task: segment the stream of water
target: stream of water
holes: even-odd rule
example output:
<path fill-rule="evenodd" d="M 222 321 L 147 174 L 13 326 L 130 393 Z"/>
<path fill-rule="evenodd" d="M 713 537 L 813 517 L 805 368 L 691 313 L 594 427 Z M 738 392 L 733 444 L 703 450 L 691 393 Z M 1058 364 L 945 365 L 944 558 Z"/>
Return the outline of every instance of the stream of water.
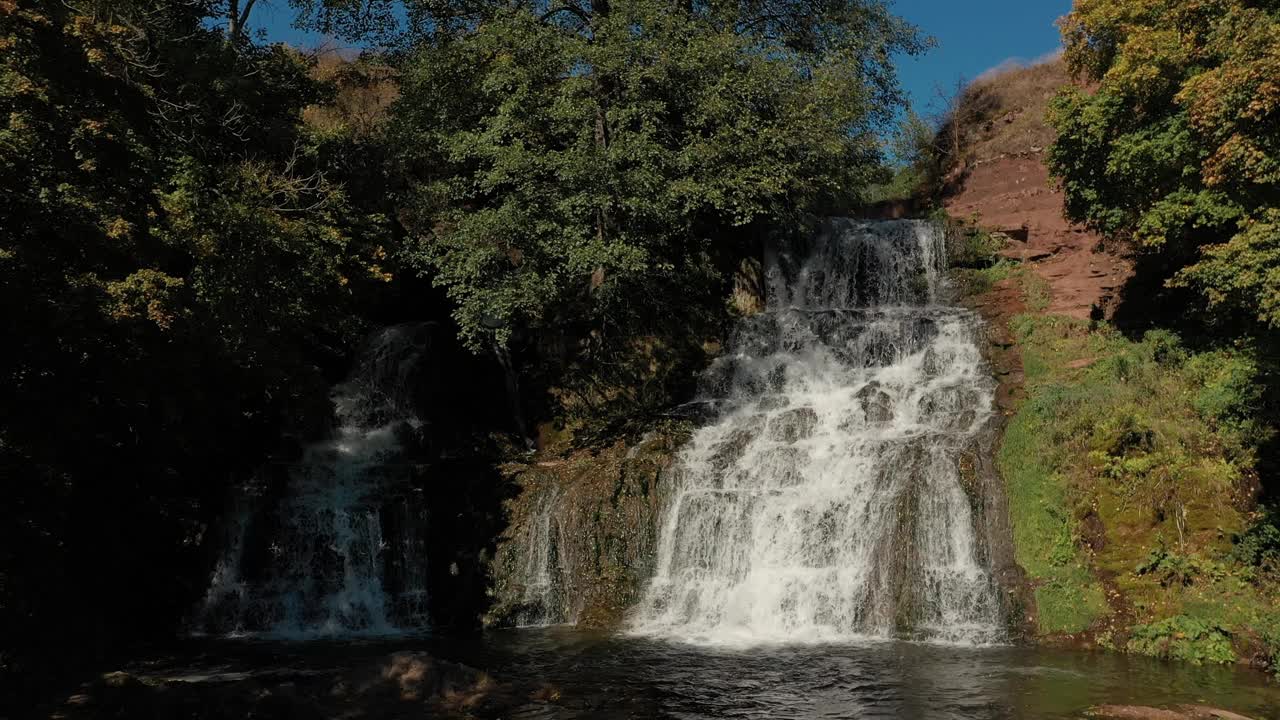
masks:
<path fill-rule="evenodd" d="M 989 451 L 994 385 L 977 348 L 978 317 L 947 301 L 944 239 L 935 225 L 917 221 L 867 223 L 835 219 L 811 242 L 772 251 L 766 263 L 770 297 L 765 312 L 740 320 L 723 356 L 704 374 L 697 403 L 708 418 L 681 452 L 659 536 L 655 571 L 622 634 L 599 634 L 563 626 L 489 632 L 464 638 L 426 635 L 425 508 L 391 476 L 416 421 L 412 400 L 413 370 L 425 348 L 414 325 L 388 328 L 370 336 L 349 378 L 332 392 L 338 423 L 330 436 L 243 493 L 195 629 L 211 635 L 248 635 L 255 640 L 192 639 L 176 654 L 139 663 L 130 671 L 158 682 L 252 684 L 333 698 L 352 671 L 377 674 L 391 652 L 423 651 L 486 671 L 519 699 L 501 718 L 921 718 L 964 719 L 1079 718 L 1092 705 L 1206 703 L 1263 718 L 1280 717 L 1280 696 L 1268 677 L 1248 671 L 1008 645 L 984 513 L 962 459 Z M 564 623 L 564 552 L 573 544 L 556 518 L 559 491 L 544 495 L 520 537 L 521 625 Z M 422 705 L 381 705 L 388 717 L 420 717 Z"/>
<path fill-rule="evenodd" d="M 961 485 L 960 458 L 991 418 L 994 385 L 974 340 L 978 320 L 972 313 L 944 302 L 944 235 L 934 223 L 923 221 L 862 222 L 835 220 L 810 243 L 771 254 L 767 311 L 739 322 L 726 351 L 703 376 L 701 401 L 715 406 L 716 419 L 697 430 L 679 459 L 677 491 L 661 533 L 656 574 L 637 613 L 634 629 L 639 634 L 704 643 L 821 642 L 895 636 L 969 644 L 995 643 L 1003 637 L 997 589 L 986 567 L 970 501 Z"/>
<path fill-rule="evenodd" d="M 331 390 L 336 424 L 327 438 L 305 448 L 300 462 L 268 466 L 238 493 L 207 595 L 194 620 L 195 632 L 223 635 L 262 634 L 295 639 L 360 634 L 390 634 L 427 626 L 425 509 L 406 481 L 402 442 L 420 427 L 413 400 L 416 373 L 427 346 L 426 326 L 410 324 L 381 328 L 367 337 L 346 380 Z"/>

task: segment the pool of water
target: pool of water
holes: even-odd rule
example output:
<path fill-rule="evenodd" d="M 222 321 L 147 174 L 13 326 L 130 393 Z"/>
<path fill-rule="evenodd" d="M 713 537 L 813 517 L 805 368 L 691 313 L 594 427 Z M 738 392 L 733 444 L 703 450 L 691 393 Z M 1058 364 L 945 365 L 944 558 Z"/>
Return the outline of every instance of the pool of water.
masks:
<path fill-rule="evenodd" d="M 1265 674 L 1232 667 L 1200 666 L 1121 656 L 1020 647 L 975 648 L 899 642 L 739 649 L 712 649 L 561 628 L 491 632 L 468 639 L 428 637 L 332 642 L 282 643 L 263 640 L 211 641 L 196 642 L 174 655 L 137 664 L 130 671 L 157 679 L 211 682 L 270 677 L 321 676 L 372 663 L 394 651 L 420 651 L 486 671 L 500 681 L 549 690 L 503 716 L 527 718 L 677 718 L 685 720 L 708 718 L 1081 718 L 1087 708 L 1101 704 L 1167 705 L 1183 703 L 1207 704 L 1258 718 L 1280 718 L 1280 688 Z"/>

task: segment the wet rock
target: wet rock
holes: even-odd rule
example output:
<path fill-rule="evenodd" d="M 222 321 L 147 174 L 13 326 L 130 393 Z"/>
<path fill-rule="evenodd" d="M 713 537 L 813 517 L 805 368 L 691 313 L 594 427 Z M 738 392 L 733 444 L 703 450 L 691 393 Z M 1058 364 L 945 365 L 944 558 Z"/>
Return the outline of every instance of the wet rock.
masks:
<path fill-rule="evenodd" d="M 718 399 L 726 397 L 729 393 L 733 378 L 738 368 L 737 359 L 732 357 L 723 357 L 715 359 L 699 379 L 698 386 L 699 394 L 708 398 Z"/>
<path fill-rule="evenodd" d="M 495 684 L 487 674 L 463 665 L 440 661 L 422 652 L 401 652 L 391 655 L 379 668 L 356 681 L 356 687 L 364 694 L 381 694 L 406 702 L 414 702 L 432 699 L 448 699 L 459 705 L 468 704 L 468 697 L 492 689 Z"/>
<path fill-rule="evenodd" d="M 971 427 L 977 418 L 977 411 L 979 407 L 979 394 L 971 388 L 951 386 L 936 389 L 922 396 L 918 406 L 921 417 L 934 426 L 951 431 L 962 431 Z"/>
<path fill-rule="evenodd" d="M 768 437 L 773 440 L 791 443 L 811 436 L 818 420 L 816 412 L 811 407 L 801 407 L 786 411 L 771 420 L 768 427 Z"/>
<path fill-rule="evenodd" d="M 438 659 L 421 652 L 404 652 L 373 659 L 346 669 L 322 669 L 286 667 L 226 670 L 188 669 L 137 676 L 113 672 L 70 698 L 51 716 L 65 720 L 100 718 L 200 718 L 204 720 L 239 720 L 246 717 L 267 720 L 317 720 L 341 717 L 495 717 L 504 715 L 514 705 L 530 695 L 529 691 L 499 683 L 486 673 L 467 666 Z"/>
<path fill-rule="evenodd" d="M 855 395 L 868 423 L 890 423 L 894 417 L 894 413 L 891 396 L 883 390 L 878 382 L 872 382 L 860 389 Z"/>
<path fill-rule="evenodd" d="M 665 413 L 666 417 L 679 420 L 686 420 L 698 424 L 707 424 L 718 416 L 724 401 L 712 400 L 698 400 L 683 404 Z"/>
<path fill-rule="evenodd" d="M 933 378 L 942 375 L 946 372 L 946 358 L 934 348 L 932 347 L 926 351 L 922 360 L 922 370 L 927 377 Z"/>
<path fill-rule="evenodd" d="M 978 403 L 978 393 L 970 388 L 958 386 L 947 386 L 929 392 L 922 396 L 919 403 L 919 409 L 922 415 L 931 415 L 941 413 L 954 413 L 977 407 Z"/>
<path fill-rule="evenodd" d="M 1245 716 L 1228 711 L 1201 705 L 1179 705 L 1171 709 L 1129 705 L 1103 705 L 1092 708 L 1085 713 L 1089 717 L 1116 720 L 1254 720 Z"/>
<path fill-rule="evenodd" d="M 780 336 L 777 317 L 772 314 L 764 313 L 741 319 L 731 334 L 729 344 L 736 352 L 751 357 L 764 357 L 777 352 Z"/>
<path fill-rule="evenodd" d="M 710 397 L 728 397 L 732 394 L 736 398 L 753 398 L 763 395 L 781 392 L 786 385 L 787 377 L 786 366 L 771 358 L 758 359 L 746 358 L 736 358 L 732 364 L 733 372 L 726 376 L 724 369 L 717 369 L 714 374 L 717 377 L 724 376 L 723 380 L 717 380 L 711 385 L 702 387 L 704 394 Z"/>
<path fill-rule="evenodd" d="M 546 623 L 575 622 L 582 627 L 615 627 L 652 575 L 659 522 L 671 487 L 680 485 L 683 466 L 675 462 L 676 450 L 687 438 L 687 424 L 670 423 L 653 428 L 641 442 L 629 446 L 621 441 L 606 449 L 576 451 L 556 458 L 553 466 L 511 467 L 512 481 L 523 490 L 507 502 L 509 525 L 489 563 L 493 604 L 483 620 L 486 625 L 503 626 L 520 623 L 522 618 L 537 617 Z M 732 463 L 765 425 L 763 414 L 749 424 L 757 431 L 730 437 L 713 449 L 720 463 Z M 537 596 L 537 606 L 530 606 L 529 595 Z M 536 585 L 537 593 L 525 592 Z"/>
<path fill-rule="evenodd" d="M 759 435 L 765 424 L 764 415 L 758 415 L 750 419 L 744 426 L 734 429 L 726 439 L 715 445 L 708 462 L 712 469 L 718 472 L 723 471 L 735 463 L 742 457 L 746 449 Z"/>
<path fill-rule="evenodd" d="M 756 404 L 757 409 L 764 411 L 771 411 L 787 407 L 790 402 L 789 397 L 779 394 L 774 395 L 767 395 L 760 398 Z"/>
<path fill-rule="evenodd" d="M 794 447 L 779 447 L 767 450 L 761 454 L 759 463 L 755 471 L 767 474 L 778 487 L 791 487 L 801 484 L 804 480 L 803 472 L 807 462 L 807 455 Z"/>
<path fill-rule="evenodd" d="M 781 393 L 785 389 L 787 381 L 787 369 L 785 365 L 778 365 L 770 371 L 767 377 L 767 386 L 769 391 L 773 393 Z"/>
<path fill-rule="evenodd" d="M 904 357 L 920 351 L 938 334 L 937 323 L 930 318 L 915 316 L 889 316 L 872 323 L 842 344 L 834 346 L 838 357 L 844 362 L 863 367 L 881 367 L 890 365 Z"/>
<path fill-rule="evenodd" d="M 967 410 L 951 415 L 947 427 L 952 430 L 964 430 L 972 427 L 978 416 L 974 410 Z"/>

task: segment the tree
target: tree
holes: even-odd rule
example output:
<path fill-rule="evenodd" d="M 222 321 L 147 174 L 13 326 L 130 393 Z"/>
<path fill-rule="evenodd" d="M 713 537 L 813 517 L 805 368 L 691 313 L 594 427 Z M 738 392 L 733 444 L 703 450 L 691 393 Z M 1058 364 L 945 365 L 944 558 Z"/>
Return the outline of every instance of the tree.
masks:
<path fill-rule="evenodd" d="M 1280 328 L 1280 134 L 1280 4 L 1237 0 L 1079 0 L 1062 25 L 1069 67 L 1099 85 L 1093 93 L 1078 89 L 1065 92 L 1054 104 L 1051 118 L 1060 135 L 1048 154 L 1051 168 L 1064 182 L 1068 215 L 1106 234 L 1130 239 L 1164 273 L 1169 287 L 1196 290 L 1220 316 L 1247 318 L 1265 328 Z"/>
<path fill-rule="evenodd" d="M 332 90 L 310 78 L 310 61 L 288 48 L 258 46 L 241 37 L 229 44 L 220 4 L 156 0 L 22 0 L 0 4 L 0 201 L 0 320 L 9 343 L 0 359 L 0 469 L 9 481 L 0 511 L 0 635 L 6 637 L 2 671 L 32 660 L 40 646 L 58 647 L 60 633 L 97 639 L 103 649 L 121 637 L 169 632 L 203 581 L 202 537 L 236 476 L 262 460 L 284 427 L 323 426 L 326 417 L 324 360 L 339 359 L 360 325 L 351 301 L 354 286 L 380 282 L 378 219 L 351 204 L 319 140 L 301 123 L 302 108 L 327 99 Z"/>
<path fill-rule="evenodd" d="M 464 337 L 474 346 L 506 343 L 516 328 L 542 329 L 572 318 L 585 318 L 603 332 L 630 314 L 685 305 L 688 290 L 714 282 L 713 255 L 746 238 L 744 229 L 758 222 L 791 219 L 862 182 L 879 159 L 873 135 L 899 100 L 888 57 L 922 46 L 913 29 L 890 17 L 879 2 L 762 5 L 688 4 L 641 0 L 587 5 L 532 5 L 493 11 L 475 31 L 420 52 L 408 67 L 396 115 L 407 164 L 421 170 L 413 199 L 419 257 L 455 300 Z"/>

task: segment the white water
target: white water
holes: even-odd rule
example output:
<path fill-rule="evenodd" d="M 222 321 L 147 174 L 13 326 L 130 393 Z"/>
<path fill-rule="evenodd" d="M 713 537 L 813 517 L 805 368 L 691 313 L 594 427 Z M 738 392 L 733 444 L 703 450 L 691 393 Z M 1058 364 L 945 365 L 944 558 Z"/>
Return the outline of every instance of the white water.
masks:
<path fill-rule="evenodd" d="M 536 514 L 532 516 L 522 535 L 519 547 L 519 563 L 515 578 L 522 587 L 521 607 L 511 618 L 517 627 L 544 626 L 576 623 L 580 598 L 569 597 L 573 582 L 564 556 L 572 545 L 564 536 L 565 524 L 562 519 L 561 492 L 554 486 L 542 491 Z"/>
<path fill-rule="evenodd" d="M 956 643 L 988 643 L 1002 638 L 996 587 L 984 566 L 968 498 L 960 485 L 959 454 L 981 433 L 992 412 L 994 385 L 973 338 L 978 320 L 967 310 L 942 304 L 944 240 L 938 227 L 920 220 L 867 223 L 839 220 L 805 249 L 779 252 L 769 259 L 768 311 L 741 321 L 727 350 L 703 378 L 702 401 L 716 407 L 717 418 L 696 432 L 678 462 L 678 487 L 661 530 L 656 572 L 631 622 L 635 633 L 708 644 L 803 643 L 898 637 Z"/>
<path fill-rule="evenodd" d="M 366 341 L 348 378 L 330 392 L 338 423 L 328 439 L 305 449 L 301 463 L 269 467 L 238 497 L 224 551 L 215 568 L 209 590 L 197 618 L 197 631 L 221 634 L 267 634 L 291 638 L 332 635 L 383 634 L 424 627 L 427 621 L 425 511 L 407 481 L 408 468 L 402 464 L 402 438 L 420 428 L 412 397 L 415 374 L 427 346 L 424 326 L 404 324 L 375 331 Z"/>

